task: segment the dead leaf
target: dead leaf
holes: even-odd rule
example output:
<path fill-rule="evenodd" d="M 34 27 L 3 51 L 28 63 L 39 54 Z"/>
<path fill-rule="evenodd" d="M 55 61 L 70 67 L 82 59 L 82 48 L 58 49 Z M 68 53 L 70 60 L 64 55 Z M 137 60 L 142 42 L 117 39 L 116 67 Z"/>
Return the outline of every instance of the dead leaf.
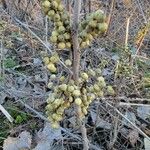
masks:
<path fill-rule="evenodd" d="M 112 124 L 104 120 L 98 116 L 97 118 L 97 114 L 95 112 L 91 111 L 90 110 L 92 120 L 94 124 L 96 121 L 96 127 L 98 127 L 106 129 L 111 129 L 112 128 Z"/>
<path fill-rule="evenodd" d="M 62 139 L 61 131 L 60 127 L 59 129 L 55 129 L 51 128 L 50 123 L 46 123 L 45 127 L 44 127 L 43 131 L 39 131 L 37 137 L 38 135 L 37 146 L 32 150 L 51 150 L 52 145 L 54 140 Z"/>
<path fill-rule="evenodd" d="M 127 137 L 129 140 L 132 146 L 134 147 L 137 142 L 139 138 L 139 134 L 137 130 L 132 130 Z"/>
<path fill-rule="evenodd" d="M 11 137 L 7 137 L 7 138 L 4 142 L 3 146 L 3 150 L 15 150 L 26 149 L 30 149 L 31 145 L 31 138 L 32 138 L 29 132 L 25 131 L 23 131 L 17 138 Z"/>

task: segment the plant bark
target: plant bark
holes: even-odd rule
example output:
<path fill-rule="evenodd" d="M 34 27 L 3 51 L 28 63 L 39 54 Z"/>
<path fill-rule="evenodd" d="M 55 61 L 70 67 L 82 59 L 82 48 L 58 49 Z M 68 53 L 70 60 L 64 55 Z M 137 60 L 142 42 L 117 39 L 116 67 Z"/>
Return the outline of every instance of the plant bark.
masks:
<path fill-rule="evenodd" d="M 78 30 L 80 18 L 81 2 L 81 0 L 76 0 L 75 2 L 73 15 L 72 26 L 72 33 L 73 49 L 73 78 L 76 83 L 77 85 L 78 83 L 79 76 L 80 64 L 80 48 L 78 40 Z M 80 126 L 80 128 L 83 140 L 83 150 L 88 150 L 89 148 L 89 144 L 87 136 L 87 134 L 85 126 L 82 121 L 80 117 L 81 110 L 80 106 L 76 106 L 77 116 L 78 122 Z"/>

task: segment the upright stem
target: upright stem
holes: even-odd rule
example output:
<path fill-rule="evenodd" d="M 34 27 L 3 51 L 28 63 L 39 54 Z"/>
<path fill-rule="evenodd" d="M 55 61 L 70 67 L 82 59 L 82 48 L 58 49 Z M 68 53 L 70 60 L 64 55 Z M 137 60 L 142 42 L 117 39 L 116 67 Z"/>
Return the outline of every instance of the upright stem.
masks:
<path fill-rule="evenodd" d="M 76 83 L 77 85 L 78 83 L 79 76 L 80 64 L 80 49 L 78 39 L 78 30 L 80 18 L 81 2 L 81 0 L 76 0 L 75 3 L 73 15 L 72 28 L 72 34 L 73 50 L 73 78 Z M 80 106 L 76 106 L 77 115 L 78 123 L 79 123 L 82 136 L 83 140 L 83 150 L 87 150 L 89 149 L 89 145 L 88 141 L 87 134 L 85 126 L 82 121 L 80 117 L 81 111 L 81 110 Z"/>
<path fill-rule="evenodd" d="M 75 2 L 73 19 L 72 26 L 72 33 L 73 49 L 73 77 L 76 82 L 77 82 L 79 77 L 80 61 L 80 52 L 78 38 L 78 29 L 80 17 L 79 14 L 80 16 L 81 4 L 81 0 L 76 0 Z"/>

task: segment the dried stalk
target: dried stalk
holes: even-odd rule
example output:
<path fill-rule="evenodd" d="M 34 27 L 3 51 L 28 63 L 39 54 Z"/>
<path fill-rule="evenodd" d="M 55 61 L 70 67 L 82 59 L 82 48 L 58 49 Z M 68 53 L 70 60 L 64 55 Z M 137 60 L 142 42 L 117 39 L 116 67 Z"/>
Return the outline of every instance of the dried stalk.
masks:
<path fill-rule="evenodd" d="M 80 51 L 78 39 L 78 29 L 80 17 L 79 14 L 80 16 L 81 4 L 81 0 L 76 0 L 75 2 L 73 18 L 72 27 L 72 33 L 73 49 L 73 78 L 77 85 L 78 83 L 79 76 L 80 62 Z M 87 134 L 85 126 L 82 122 L 81 118 L 80 117 L 81 108 L 78 105 L 76 108 L 77 114 L 78 124 L 79 122 L 81 133 L 82 133 L 83 143 L 83 150 L 87 150 L 89 149 L 89 145 L 88 141 Z"/>
<path fill-rule="evenodd" d="M 2 111 L 2 112 L 11 123 L 12 123 L 14 119 L 12 117 L 0 103 L 0 111 Z"/>

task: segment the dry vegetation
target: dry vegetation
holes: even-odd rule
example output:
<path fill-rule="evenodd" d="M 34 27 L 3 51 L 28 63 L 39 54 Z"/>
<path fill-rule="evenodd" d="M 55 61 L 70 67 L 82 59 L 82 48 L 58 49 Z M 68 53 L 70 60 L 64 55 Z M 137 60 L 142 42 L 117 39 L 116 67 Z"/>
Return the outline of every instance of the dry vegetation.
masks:
<path fill-rule="evenodd" d="M 53 0 L 0 0 L 0 103 L 0 149 L 9 150 L 71 150 L 149 150 L 150 148 L 150 31 L 150 0 Z"/>

